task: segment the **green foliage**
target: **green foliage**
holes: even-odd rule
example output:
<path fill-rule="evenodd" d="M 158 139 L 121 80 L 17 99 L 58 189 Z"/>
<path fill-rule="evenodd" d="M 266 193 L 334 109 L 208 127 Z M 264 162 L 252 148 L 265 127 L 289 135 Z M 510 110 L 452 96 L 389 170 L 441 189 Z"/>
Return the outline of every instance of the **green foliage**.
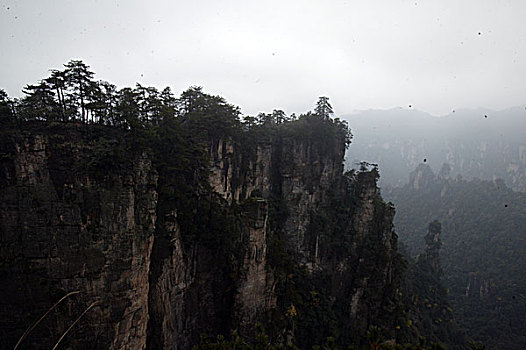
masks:
<path fill-rule="evenodd" d="M 23 91 L 28 96 L 21 100 L 18 106 L 20 118 L 24 120 L 43 120 L 54 121 L 59 119 L 59 107 L 54 98 L 54 93 L 48 83 L 42 81 L 36 85 L 27 85 Z"/>
<path fill-rule="evenodd" d="M 468 343 L 469 349 L 474 350 L 485 350 L 486 348 L 483 342 L 479 342 L 469 341 Z"/>
<path fill-rule="evenodd" d="M 338 119 L 326 119 L 316 114 L 310 113 L 302 115 L 295 121 L 283 125 L 283 137 L 290 137 L 294 139 L 300 139 L 304 142 L 308 142 L 323 154 L 330 154 L 339 155 L 343 150 L 338 149 L 343 145 L 349 146 L 352 139 L 352 135 L 346 122 Z"/>
<path fill-rule="evenodd" d="M 127 157 L 124 145 L 117 140 L 102 137 L 92 141 L 92 152 L 88 156 L 87 162 L 83 164 L 84 168 L 89 174 L 98 178 L 104 178 L 106 175 L 117 172 L 121 169 L 118 168 L 126 164 L 126 159 Z"/>
<path fill-rule="evenodd" d="M 272 343 L 261 324 L 256 324 L 254 333 L 255 337 L 249 338 L 240 336 L 237 331 L 233 331 L 228 338 L 222 335 L 218 335 L 212 339 L 205 334 L 201 335 L 200 341 L 199 345 L 193 346 L 192 350 L 271 350 L 294 349 L 331 350 L 343 349 L 398 350 L 444 350 L 447 348 L 437 342 L 431 342 L 424 338 L 420 338 L 419 341 L 412 344 L 408 343 L 403 345 L 385 341 L 382 334 L 383 330 L 375 326 L 371 326 L 367 334 L 368 345 L 361 347 L 356 347 L 352 345 L 343 346 L 338 345 L 334 337 L 327 337 L 321 345 L 309 345 L 305 347 L 301 347 L 294 343 L 289 343 L 285 345 L 281 344 Z M 486 348 L 482 343 L 477 343 L 469 342 L 469 348 L 475 350 Z"/>
<path fill-rule="evenodd" d="M 435 178 L 424 188 L 416 190 L 408 186 L 393 190 L 388 194 L 397 205 L 398 213 L 395 223 L 400 236 L 414 250 L 421 250 L 426 223 L 437 218 L 442 222 L 442 247 L 441 256 L 444 273 L 444 283 L 449 289 L 448 297 L 455 313 L 455 317 L 460 326 L 465 329 L 470 337 L 481 339 L 491 348 L 517 349 L 526 347 L 526 299 L 523 292 L 526 287 L 526 280 L 523 272 L 526 267 L 526 246 L 523 235 L 526 224 L 526 195 L 514 192 L 505 186 L 502 181 L 491 182 L 478 180 L 466 181 Z"/>
<path fill-rule="evenodd" d="M 0 125 L 7 124 L 14 121 L 15 117 L 14 116 L 14 101 L 11 100 L 6 92 L 2 89 L 0 89 Z"/>
<path fill-rule="evenodd" d="M 148 125 L 158 125 L 161 119 L 175 116 L 175 98 L 168 87 L 160 92 L 155 87 L 147 87 L 137 84 L 135 88 L 124 88 L 119 90 L 112 84 L 105 81 L 94 81 L 94 74 L 82 60 L 72 60 L 64 65 L 64 70 L 51 70 L 50 76 L 33 85 L 27 85 L 23 91 L 27 96 L 18 101 L 12 101 L 14 117 L 21 120 L 39 120 L 68 122 L 97 123 L 133 129 L 142 128 Z"/>
<path fill-rule="evenodd" d="M 182 93 L 180 98 L 176 101 L 178 114 L 183 119 L 183 123 L 190 123 L 192 128 L 196 131 L 202 130 L 206 130 L 210 139 L 219 139 L 231 136 L 238 132 L 241 126 L 239 118 L 240 113 L 239 108 L 227 103 L 224 98 L 203 93 L 201 87 L 192 87 Z"/>
<path fill-rule="evenodd" d="M 217 335 L 215 339 L 211 339 L 206 335 L 201 336 L 200 344 L 193 347 L 192 350 L 270 350 L 291 349 L 295 347 L 289 346 L 286 347 L 280 344 L 272 344 L 270 341 L 268 336 L 265 332 L 265 330 L 261 324 L 256 324 L 254 332 L 255 335 L 253 339 L 243 338 L 235 331 L 233 331 L 228 340 L 222 335 Z"/>
<path fill-rule="evenodd" d="M 369 328 L 369 329 L 366 336 L 368 342 L 369 342 L 371 349 L 378 349 L 380 345 L 383 341 L 384 340 L 381 331 L 378 327 L 374 326 L 373 326 Z"/>
<path fill-rule="evenodd" d="M 268 132 L 278 126 L 283 126 L 278 133 L 283 137 L 301 138 L 326 152 L 335 152 L 339 155 L 341 142 L 350 145 L 352 135 L 346 123 L 338 119 L 331 119 L 332 109 L 326 97 L 320 98 L 315 113 L 308 113 L 297 120 L 295 115 L 288 116 L 281 110 L 275 110 L 270 114 L 260 114 L 257 118 L 246 116 L 243 123 L 239 119 L 240 112 L 239 108 L 228 103 L 221 97 L 204 93 L 201 87 L 191 87 L 182 93 L 179 98 L 175 98 L 168 87 L 160 92 L 154 87 L 149 87 L 136 84 L 135 88 L 126 87 L 119 90 L 113 84 L 103 81 L 94 81 L 94 74 L 82 60 L 72 60 L 64 65 L 64 70 L 52 70 L 50 76 L 42 80 L 36 85 L 28 85 L 24 91 L 27 96 L 19 101 L 10 101 L 13 105 L 12 111 L 19 120 L 78 121 L 85 123 L 95 123 L 122 127 L 128 129 L 137 130 L 160 125 L 165 119 L 180 118 L 188 132 L 204 135 L 209 140 L 242 137 L 242 129 L 254 131 L 254 136 L 271 136 L 274 132 Z"/>
<path fill-rule="evenodd" d="M 328 97 L 319 97 L 315 110 L 315 113 L 320 117 L 324 119 L 330 119 L 330 116 L 334 113 Z"/>
<path fill-rule="evenodd" d="M 65 69 L 62 76 L 63 76 L 65 85 L 69 87 L 70 91 L 70 97 L 76 109 L 80 109 L 80 120 L 83 122 L 87 122 L 87 105 L 94 100 L 99 88 L 96 82 L 93 80 L 94 74 L 85 63 L 80 60 L 72 60 L 65 64 Z"/>

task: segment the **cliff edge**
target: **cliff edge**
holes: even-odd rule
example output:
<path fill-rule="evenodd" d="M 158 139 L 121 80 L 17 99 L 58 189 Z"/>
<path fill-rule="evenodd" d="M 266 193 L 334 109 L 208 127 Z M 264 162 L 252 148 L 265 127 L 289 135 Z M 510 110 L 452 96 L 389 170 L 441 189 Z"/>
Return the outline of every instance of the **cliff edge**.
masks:
<path fill-rule="evenodd" d="M 367 331 L 372 324 L 386 329 L 388 338 L 401 342 L 408 337 L 399 329 L 405 318 L 399 295 L 402 261 L 397 251 L 397 238 L 392 225 L 394 208 L 382 200 L 376 184 L 379 173 L 374 169 L 343 173 L 343 159 L 347 142 L 344 123 L 310 114 L 294 121 L 219 133 L 209 130 L 204 138 L 179 136 L 198 127 L 190 121 L 168 122 L 152 132 L 139 132 L 92 125 L 26 122 L 1 133 L 0 188 L 0 277 L 1 289 L 0 327 L 5 344 L 12 348 L 27 328 L 52 308 L 43 320 L 23 339 L 24 347 L 51 348 L 71 325 L 75 325 L 61 341 L 76 349 L 188 349 L 199 343 L 201 334 L 229 336 L 232 330 L 250 338 L 258 322 L 266 326 L 272 344 L 296 343 L 302 349 L 321 343 L 328 337 L 336 337 L 339 344 L 364 344 Z"/>

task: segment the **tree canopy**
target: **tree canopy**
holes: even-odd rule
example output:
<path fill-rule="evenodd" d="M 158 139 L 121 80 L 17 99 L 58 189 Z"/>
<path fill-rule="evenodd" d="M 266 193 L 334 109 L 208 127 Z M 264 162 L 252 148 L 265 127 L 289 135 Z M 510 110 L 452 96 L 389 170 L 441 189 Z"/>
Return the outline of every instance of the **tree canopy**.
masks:
<path fill-rule="evenodd" d="M 28 84 L 23 90 L 25 97 L 11 100 L 3 90 L 0 102 L 5 106 L 0 111 L 7 119 L 20 121 L 27 120 L 41 120 L 55 122 L 71 122 L 87 124 L 98 124 L 136 130 L 160 124 L 166 119 L 179 118 L 182 123 L 189 123 L 199 130 L 205 129 L 212 136 L 217 137 L 243 130 L 262 128 L 271 128 L 297 121 L 294 128 L 301 129 L 303 134 L 311 137 L 316 142 L 330 139 L 326 133 L 332 128 L 330 132 L 344 139 L 348 146 L 353 136 L 346 122 L 331 118 L 334 113 L 328 97 L 319 97 L 313 112 L 309 112 L 298 117 L 294 114 L 288 115 L 281 109 L 275 109 L 270 113 L 260 113 L 256 116 L 245 116 L 241 118 L 240 108 L 227 102 L 223 97 L 206 94 L 200 86 L 192 86 L 176 97 L 168 86 L 160 91 L 155 87 L 142 85 L 138 83 L 133 87 L 118 88 L 110 82 L 95 79 L 95 74 L 83 60 L 72 60 L 65 64 L 62 70 L 52 69 L 47 77 L 34 84 Z"/>

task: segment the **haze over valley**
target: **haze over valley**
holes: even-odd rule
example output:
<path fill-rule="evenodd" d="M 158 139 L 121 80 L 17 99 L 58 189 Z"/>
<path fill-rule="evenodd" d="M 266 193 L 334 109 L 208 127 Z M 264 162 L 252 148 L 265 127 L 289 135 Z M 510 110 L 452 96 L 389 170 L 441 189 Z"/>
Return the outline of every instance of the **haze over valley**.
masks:
<path fill-rule="evenodd" d="M 255 349 L 526 350 L 526 67 L 526 2 L 519 0 L 265 1 L 130 1 L 0 0 L 0 287 L 0 347 L 8 349 L 165 349 L 170 350 Z"/>

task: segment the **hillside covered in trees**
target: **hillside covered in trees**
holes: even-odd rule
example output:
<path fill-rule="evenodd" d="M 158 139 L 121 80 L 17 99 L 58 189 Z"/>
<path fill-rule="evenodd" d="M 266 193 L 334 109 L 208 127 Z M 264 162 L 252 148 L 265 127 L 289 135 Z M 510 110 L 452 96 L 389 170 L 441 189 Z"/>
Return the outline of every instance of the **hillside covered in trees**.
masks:
<path fill-rule="evenodd" d="M 74 348 L 205 348 L 335 348 L 339 347 L 401 349 L 466 349 L 466 338 L 457 328 L 441 280 L 439 260 L 440 223 L 431 223 L 423 252 L 417 259 L 402 256 L 393 226 L 394 207 L 382 199 L 377 186 L 378 168 L 365 162 L 356 170 L 343 172 L 343 156 L 353 137 L 347 123 L 334 117 L 328 98 L 321 97 L 312 112 L 288 116 L 281 110 L 242 117 L 239 108 L 194 86 L 175 97 L 168 88 L 160 91 L 153 87 L 117 88 L 110 83 L 94 80 L 94 74 L 82 61 L 72 61 L 37 84 L 26 86 L 24 99 L 12 99 L 2 92 L 0 99 L 0 199 L 0 283 L 7 287 L 1 290 L 1 337 L 8 344 L 22 343 L 45 349 L 64 341 Z M 22 332 L 35 320 L 39 320 L 28 333 Z"/>
<path fill-rule="evenodd" d="M 467 181 L 459 177 L 454 179 L 450 177 L 450 168 L 446 163 L 436 176 L 428 165 L 421 164 L 410 176 L 410 181 L 405 187 L 384 189 L 383 194 L 396 205 L 397 213 L 395 220 L 396 229 L 402 241 L 416 254 L 423 249 L 423 239 L 429 221 L 438 220 L 442 223 L 442 241 L 441 260 L 445 285 L 449 291 L 449 298 L 457 321 L 470 337 L 483 340 L 489 349 L 522 349 L 526 347 L 526 294 L 526 281 L 524 271 L 526 267 L 526 197 L 524 193 L 515 192 L 505 185 L 504 180 L 486 181 L 476 179 Z"/>

